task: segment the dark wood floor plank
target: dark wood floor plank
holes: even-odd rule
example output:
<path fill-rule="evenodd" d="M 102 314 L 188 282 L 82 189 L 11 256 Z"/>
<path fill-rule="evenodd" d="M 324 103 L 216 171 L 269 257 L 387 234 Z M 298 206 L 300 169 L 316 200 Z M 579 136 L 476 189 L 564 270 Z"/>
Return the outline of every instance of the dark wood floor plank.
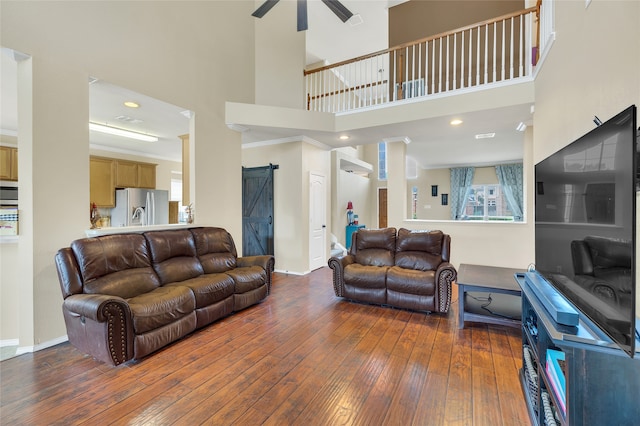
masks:
<path fill-rule="evenodd" d="M 473 411 L 473 425 L 484 426 L 497 426 L 503 424 L 501 413 L 493 407 L 500 407 L 498 395 L 498 390 L 493 369 L 477 368 L 472 368 L 472 385 L 473 389 L 472 393 Z"/>
<path fill-rule="evenodd" d="M 518 329 L 470 323 L 463 331 L 458 329 L 457 304 L 446 314 L 427 314 L 351 302 L 334 297 L 330 268 L 322 268 L 304 276 L 274 273 L 272 293 L 264 302 L 216 322 L 143 359 L 112 367 L 86 356 L 67 343 L 0 362 L 0 424 L 114 424 L 228 424 L 239 425 L 328 424 L 441 425 L 528 424 L 528 416 L 517 376 L 521 363 L 521 333 Z M 458 297 L 455 285 L 452 297 Z"/>
<path fill-rule="evenodd" d="M 473 405 L 472 394 L 472 366 L 471 362 L 472 348 L 471 329 L 456 330 L 452 335 L 448 329 L 447 333 L 453 337 L 449 370 L 449 377 L 447 391 L 447 400 L 445 408 L 445 422 L 449 425 L 467 425 L 472 424 L 472 409 Z"/>

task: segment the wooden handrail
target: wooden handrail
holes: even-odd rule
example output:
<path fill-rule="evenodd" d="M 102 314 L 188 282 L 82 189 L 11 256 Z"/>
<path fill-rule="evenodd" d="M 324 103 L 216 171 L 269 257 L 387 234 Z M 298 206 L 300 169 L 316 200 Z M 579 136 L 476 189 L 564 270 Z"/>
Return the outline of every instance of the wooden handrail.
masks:
<path fill-rule="evenodd" d="M 491 24 L 533 12 L 537 12 L 539 15 L 539 4 L 534 7 L 528 8 L 520 11 L 514 12 L 459 28 L 406 43 L 372 53 L 318 68 L 311 70 L 304 70 L 304 76 L 316 73 L 352 63 L 375 57 L 418 44 L 431 41 L 482 26 Z"/>
<path fill-rule="evenodd" d="M 387 80 L 377 82 L 369 83 L 362 85 L 352 87 L 345 89 L 324 93 L 317 95 L 311 96 L 307 93 L 307 109 L 309 109 L 311 101 L 316 99 L 320 99 L 324 97 L 333 96 L 338 94 L 342 94 L 344 93 L 376 86 L 381 85 L 388 83 Z"/>

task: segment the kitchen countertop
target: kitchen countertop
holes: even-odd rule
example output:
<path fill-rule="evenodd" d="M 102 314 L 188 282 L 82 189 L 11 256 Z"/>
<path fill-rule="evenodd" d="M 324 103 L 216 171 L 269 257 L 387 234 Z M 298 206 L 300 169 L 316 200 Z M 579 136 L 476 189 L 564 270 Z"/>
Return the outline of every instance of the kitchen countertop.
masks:
<path fill-rule="evenodd" d="M 106 228 L 87 229 L 85 233 L 87 237 L 93 237 L 125 233 L 141 233 L 149 231 L 179 229 L 186 229 L 198 226 L 194 224 L 178 223 L 180 224 L 149 225 L 145 226 L 110 227 Z"/>

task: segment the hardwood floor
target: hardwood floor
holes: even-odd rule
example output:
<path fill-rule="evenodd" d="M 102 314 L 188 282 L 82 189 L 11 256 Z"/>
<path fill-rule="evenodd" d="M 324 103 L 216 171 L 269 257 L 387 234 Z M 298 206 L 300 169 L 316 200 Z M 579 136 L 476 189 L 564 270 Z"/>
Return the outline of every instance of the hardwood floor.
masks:
<path fill-rule="evenodd" d="M 314 425 L 526 425 L 529 421 L 517 373 L 521 363 L 521 335 L 518 329 L 469 323 L 464 330 L 458 330 L 456 302 L 447 315 L 417 313 L 349 302 L 336 298 L 333 293 L 330 268 L 322 268 L 304 277 L 274 273 L 273 292 L 264 302 L 209 326 L 146 358 L 117 367 L 110 367 L 83 354 L 67 343 L 0 362 L 1 387 L 0 424 L 48 424 L 155 424 L 276 425 L 291 424 Z"/>

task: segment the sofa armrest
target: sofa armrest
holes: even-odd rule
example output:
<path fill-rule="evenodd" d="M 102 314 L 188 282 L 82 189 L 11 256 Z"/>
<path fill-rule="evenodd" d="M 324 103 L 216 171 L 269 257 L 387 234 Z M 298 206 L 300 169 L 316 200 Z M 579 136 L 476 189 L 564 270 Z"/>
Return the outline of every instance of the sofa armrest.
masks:
<path fill-rule="evenodd" d="M 124 299 L 113 296 L 98 294 L 76 294 L 66 298 L 62 305 L 69 341 L 80 350 L 87 353 L 100 360 L 115 365 L 119 365 L 133 358 L 134 350 L 134 335 L 132 315 L 128 304 Z"/>
<path fill-rule="evenodd" d="M 445 313 L 449 310 L 451 302 L 452 283 L 457 279 L 457 272 L 454 266 L 448 262 L 443 262 L 437 268 L 435 277 L 436 279 L 436 290 L 437 292 L 435 300 L 437 312 Z"/>
<path fill-rule="evenodd" d="M 271 291 L 272 279 L 272 275 L 274 268 L 275 260 L 274 256 L 270 255 L 257 255 L 255 256 L 249 256 L 241 257 L 237 258 L 237 267 L 242 267 L 259 266 L 263 268 L 266 272 L 267 278 L 267 285 L 268 295 Z"/>
<path fill-rule="evenodd" d="M 328 265 L 333 271 L 333 283 L 335 295 L 339 297 L 343 297 L 344 293 L 344 271 L 345 267 L 351 264 L 355 263 L 355 255 L 350 254 L 340 256 L 332 257 L 328 260 Z"/>
<path fill-rule="evenodd" d="M 586 242 L 579 240 L 575 240 L 571 242 L 572 264 L 573 262 L 574 273 L 577 275 L 594 275 L 594 267 L 589 248 Z"/>
<path fill-rule="evenodd" d="M 76 294 L 66 298 L 63 303 L 63 308 L 72 314 L 91 319 L 98 322 L 106 322 L 109 318 L 108 311 L 106 308 L 108 304 L 116 304 L 118 308 L 122 310 L 129 319 L 131 315 L 127 302 L 123 299 L 119 297 L 99 294 Z"/>

